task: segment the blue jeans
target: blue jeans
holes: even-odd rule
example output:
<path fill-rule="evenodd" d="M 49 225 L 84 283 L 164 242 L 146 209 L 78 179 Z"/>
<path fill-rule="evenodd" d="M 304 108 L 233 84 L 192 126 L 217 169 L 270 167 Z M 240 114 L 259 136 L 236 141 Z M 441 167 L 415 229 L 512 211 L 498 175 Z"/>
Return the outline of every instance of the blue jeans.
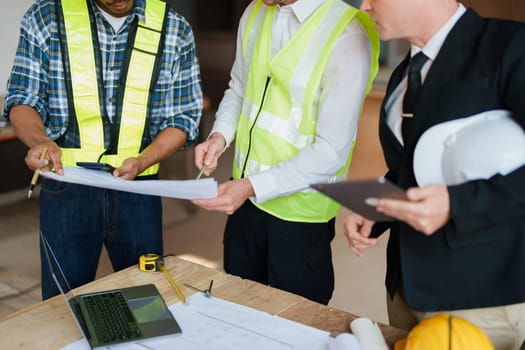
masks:
<path fill-rule="evenodd" d="M 162 233 L 162 206 L 160 197 L 143 195 L 67 183 L 42 178 L 40 197 L 40 229 L 48 241 L 71 287 L 75 288 L 94 280 L 96 273 L 103 245 L 105 245 L 114 270 L 117 271 L 138 264 L 139 256 L 148 253 L 163 254 Z M 59 291 L 51 276 L 46 258 L 41 245 L 40 250 L 41 260 L 42 296 L 44 300 L 58 294 Z"/>

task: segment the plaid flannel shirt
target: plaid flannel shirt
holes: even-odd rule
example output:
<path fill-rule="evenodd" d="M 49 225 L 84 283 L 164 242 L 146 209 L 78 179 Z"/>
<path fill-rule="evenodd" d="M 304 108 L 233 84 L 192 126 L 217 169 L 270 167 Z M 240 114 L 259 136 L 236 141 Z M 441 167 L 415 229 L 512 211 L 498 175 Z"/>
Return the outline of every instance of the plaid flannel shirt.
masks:
<path fill-rule="evenodd" d="M 62 147 L 79 147 L 79 135 L 68 130 L 68 103 L 65 84 L 54 0 L 38 0 L 24 15 L 21 22 L 19 43 L 8 85 L 2 115 L 7 118 L 12 107 L 18 105 L 29 105 L 39 112 L 49 137 L 54 140 L 62 137 Z M 148 146 L 160 131 L 168 127 L 177 127 L 188 134 L 187 146 L 196 141 L 202 108 L 202 95 L 200 73 L 193 33 L 190 26 L 184 18 L 170 9 L 166 28 L 164 48 L 159 78 L 153 90 L 151 113 L 148 117 L 147 125 L 148 129 L 144 136 L 143 144 Z M 135 6 L 123 25 L 116 34 L 92 0 L 86 0 L 94 7 L 102 62 L 103 80 L 105 91 L 105 104 L 109 118 L 113 123 L 116 107 L 115 101 L 119 84 L 119 77 L 127 41 L 128 28 L 136 16 L 144 22 L 145 0 L 135 0 Z M 105 132 L 108 136 L 110 126 L 105 124 Z M 108 137 L 106 137 L 106 147 L 108 147 Z"/>

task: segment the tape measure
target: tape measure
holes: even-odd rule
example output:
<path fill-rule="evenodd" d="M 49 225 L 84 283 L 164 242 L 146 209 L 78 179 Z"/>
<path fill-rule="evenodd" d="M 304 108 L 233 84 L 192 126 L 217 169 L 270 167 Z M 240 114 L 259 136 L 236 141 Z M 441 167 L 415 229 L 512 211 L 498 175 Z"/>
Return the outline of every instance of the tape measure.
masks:
<path fill-rule="evenodd" d="M 152 272 L 161 271 L 162 269 L 163 262 L 162 258 L 158 255 L 157 254 L 149 253 L 150 254 L 145 254 L 140 256 L 139 261 L 139 269 L 144 272 Z"/>
<path fill-rule="evenodd" d="M 169 273 L 164 265 L 164 261 L 159 255 L 150 253 L 139 256 L 139 269 L 144 272 L 151 272 L 162 271 L 167 280 L 174 290 L 178 297 L 182 303 L 187 305 L 187 301 L 184 295 L 175 282 Z"/>

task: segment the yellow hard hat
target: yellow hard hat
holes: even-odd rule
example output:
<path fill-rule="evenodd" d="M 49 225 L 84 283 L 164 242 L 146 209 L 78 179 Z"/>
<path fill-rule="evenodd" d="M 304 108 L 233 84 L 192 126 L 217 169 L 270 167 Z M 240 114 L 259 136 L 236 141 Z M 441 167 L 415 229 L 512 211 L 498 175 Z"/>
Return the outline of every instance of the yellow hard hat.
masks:
<path fill-rule="evenodd" d="M 462 318 L 442 313 L 427 319 L 423 320 L 411 330 L 407 338 L 397 341 L 395 345 L 395 350 L 470 350 L 474 349 L 479 350 L 495 350 L 489 339 L 477 326 Z"/>

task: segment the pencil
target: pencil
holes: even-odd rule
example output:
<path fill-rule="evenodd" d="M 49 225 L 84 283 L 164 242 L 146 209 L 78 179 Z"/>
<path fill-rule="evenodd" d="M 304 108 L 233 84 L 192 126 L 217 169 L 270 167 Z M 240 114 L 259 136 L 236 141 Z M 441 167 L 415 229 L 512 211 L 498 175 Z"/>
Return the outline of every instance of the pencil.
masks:
<path fill-rule="evenodd" d="M 205 165 L 204 165 L 203 166 L 196 177 L 196 180 L 200 179 L 204 173 L 205 169 L 206 171 L 207 166 Z"/>
<path fill-rule="evenodd" d="M 37 183 L 40 172 L 40 168 L 37 168 L 34 172 L 31 182 L 27 197 L 28 199 L 30 198 L 35 187 Z M 47 155 L 47 148 L 44 147 L 41 154 L 40 159 L 40 160 L 44 160 Z"/>
<path fill-rule="evenodd" d="M 171 276 L 165 267 L 161 262 L 160 267 L 165 276 L 177 295 L 180 300 L 183 304 L 187 305 L 187 303 L 186 299 L 184 295 L 177 285 L 175 283 Z"/>

